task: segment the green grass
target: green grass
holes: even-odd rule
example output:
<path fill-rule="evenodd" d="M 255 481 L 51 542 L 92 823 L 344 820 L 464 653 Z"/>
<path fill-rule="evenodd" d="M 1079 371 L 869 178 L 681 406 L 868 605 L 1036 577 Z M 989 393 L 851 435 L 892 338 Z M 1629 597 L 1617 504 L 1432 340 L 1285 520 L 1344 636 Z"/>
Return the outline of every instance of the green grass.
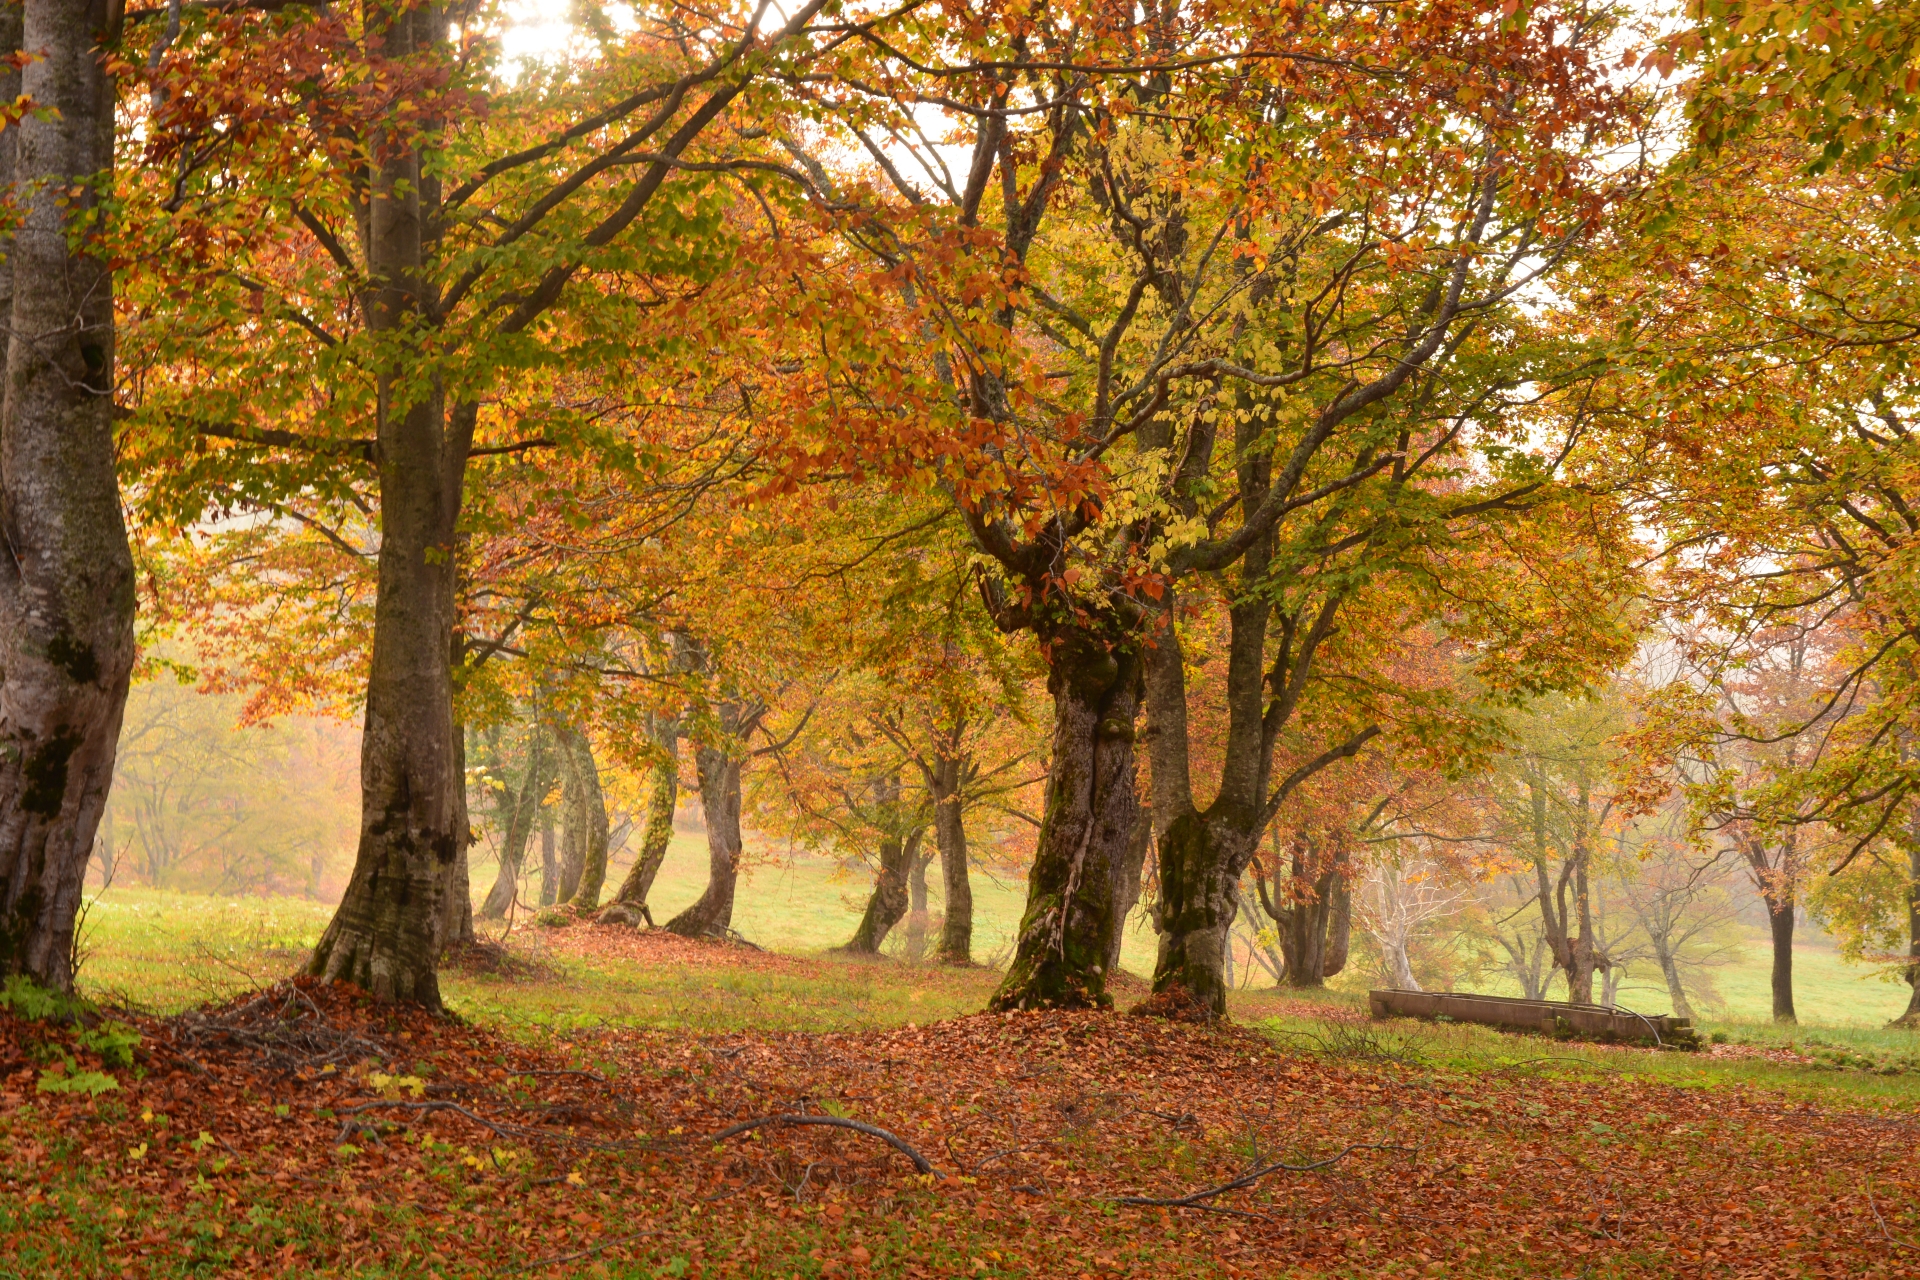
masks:
<path fill-rule="evenodd" d="M 1557 1041 L 1546 1037 L 1504 1032 L 1474 1024 L 1395 1020 L 1383 1023 L 1329 1022 L 1328 1012 L 1360 1011 L 1365 997 L 1343 992 L 1288 993 L 1266 992 L 1241 994 L 1231 1004 L 1233 1014 L 1278 1040 L 1322 1054 L 1366 1061 L 1399 1061 L 1408 1066 L 1474 1074 L 1516 1071 L 1600 1078 L 1639 1077 L 1681 1087 L 1755 1086 L 1833 1104 L 1907 1108 L 1920 1104 L 1920 1041 L 1909 1033 L 1830 1029 L 1781 1031 L 1780 1043 L 1795 1039 L 1804 1050 L 1816 1042 L 1848 1046 L 1854 1063 L 1823 1061 L 1812 1067 L 1749 1057 L 1720 1057 L 1684 1051 L 1650 1052 L 1644 1049 Z"/>

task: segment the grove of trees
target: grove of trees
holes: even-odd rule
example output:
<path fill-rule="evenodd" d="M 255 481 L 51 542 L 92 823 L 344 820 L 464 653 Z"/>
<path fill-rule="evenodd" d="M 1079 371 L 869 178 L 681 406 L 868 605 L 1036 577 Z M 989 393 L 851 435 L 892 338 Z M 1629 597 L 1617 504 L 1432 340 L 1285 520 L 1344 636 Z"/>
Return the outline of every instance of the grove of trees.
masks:
<path fill-rule="evenodd" d="M 553 910 L 703 939 L 730 935 L 751 845 L 865 859 L 849 951 L 978 964 L 970 876 L 984 857 L 1025 870 L 1027 899 L 991 1007 L 1109 1007 L 1126 921 L 1147 920 L 1158 951 L 1142 1013 L 1212 1021 L 1251 975 L 1311 988 L 1361 965 L 1407 987 L 1474 969 L 1530 994 L 1614 1003 L 1629 972 L 1689 1013 L 1757 909 L 1772 937 L 1774 1017 L 1793 1020 L 1795 924 L 1811 916 L 1920 999 L 1920 327 L 1915 324 L 1920 13 L 1901 3 L 1704 0 L 1671 8 L 1574 0 L 1019 5 L 993 0 L 804 0 L 789 6 L 575 1 L 564 47 L 510 58 L 507 13 L 485 0 L 0 1 L 5 362 L 0 472 L 0 971 L 67 988 L 88 867 L 165 886 L 339 893 L 310 972 L 437 1009 L 442 953 L 519 914 Z M 706 889 L 671 918 L 650 900 L 681 808 L 693 802 L 708 844 Z M 358 827 L 326 805 L 343 757 L 321 714 L 359 721 Z"/>

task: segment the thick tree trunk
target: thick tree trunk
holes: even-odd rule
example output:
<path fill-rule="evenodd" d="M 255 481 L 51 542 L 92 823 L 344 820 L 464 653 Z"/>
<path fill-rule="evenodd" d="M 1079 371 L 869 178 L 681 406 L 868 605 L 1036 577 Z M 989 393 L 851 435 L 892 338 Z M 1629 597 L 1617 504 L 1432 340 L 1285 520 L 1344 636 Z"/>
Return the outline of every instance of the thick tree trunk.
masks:
<path fill-rule="evenodd" d="M 861 920 L 849 942 L 841 950 L 860 955 L 877 955 L 888 933 L 906 915 L 910 902 L 908 884 L 911 867 L 918 863 L 924 830 L 915 830 L 904 839 L 890 836 L 880 842 L 880 865 L 874 886 Z"/>
<path fill-rule="evenodd" d="M 919 853 L 910 866 L 908 881 L 909 903 L 904 952 L 906 960 L 917 962 L 925 958 L 929 916 L 928 909 L 928 886 L 926 872 L 932 860 L 937 854 L 937 849 Z"/>
<path fill-rule="evenodd" d="M 514 794 L 508 807 L 507 822 L 503 833 L 498 874 L 479 913 L 484 920 L 504 919 L 516 901 L 524 858 L 543 799 L 551 785 L 546 735 L 537 722 L 529 728 L 527 765 L 522 784 Z"/>
<path fill-rule="evenodd" d="M 1139 1011 L 1176 1019 L 1206 1021 L 1225 1016 L 1231 929 L 1237 915 L 1239 871 L 1250 858 L 1257 830 L 1250 837 L 1244 829 L 1252 819 L 1231 823 L 1212 813 L 1202 815 L 1189 808 L 1175 816 L 1160 837 L 1158 853 L 1159 885 L 1156 913 L 1160 931 L 1152 995 Z"/>
<path fill-rule="evenodd" d="M 1124 647 L 1112 653 L 1101 635 L 1070 630 L 1053 637 L 1049 646 L 1050 684 L 1055 710 L 1051 757 L 1041 829 L 1029 881 L 1027 901 L 1009 969 L 988 1008 L 1110 1008 L 1106 964 L 1115 927 L 1113 875 L 1124 856 L 1137 808 L 1134 729 L 1142 689 L 1139 656 Z"/>
<path fill-rule="evenodd" d="M 580 827 L 579 848 L 581 863 L 573 892 L 567 895 L 567 902 L 576 909 L 590 912 L 597 909 L 606 876 L 610 836 L 604 791 L 590 741 L 578 728 L 568 728 L 564 742 L 575 799 L 568 812 Z"/>
<path fill-rule="evenodd" d="M 970 966 L 973 905 L 968 862 L 969 857 L 964 822 L 963 763 L 955 758 L 943 757 L 937 761 L 930 775 L 934 814 L 935 841 L 942 868 L 944 912 L 938 955 L 941 964 Z"/>
<path fill-rule="evenodd" d="M 0 975 L 22 973 L 58 990 L 72 987 L 74 919 L 111 779 L 134 653 L 134 572 L 121 512 L 112 438 L 114 335 L 112 280 L 97 232 L 89 229 L 109 185 L 115 92 L 95 43 L 121 9 L 105 0 L 33 0 L 0 9 L 0 52 L 30 51 L 25 70 L 0 64 L 0 96 L 11 102 L 23 93 L 36 108 L 0 135 L 0 176 L 23 218 L 4 248 L 6 383 L 0 402 L 0 632 Z"/>
<path fill-rule="evenodd" d="M 671 932 L 690 938 L 721 936 L 729 930 L 739 865 L 743 850 L 740 828 L 741 796 L 741 762 L 723 748 L 701 745 L 696 748 L 695 757 L 710 858 L 709 882 L 701 897 L 664 926 Z"/>
<path fill-rule="evenodd" d="M 608 909 L 601 916 L 601 922 L 636 925 L 642 917 L 650 926 L 653 922 L 647 899 L 671 843 L 678 792 L 677 763 L 677 741 L 670 738 L 661 744 L 666 754 L 653 766 L 647 818 L 638 855 Z"/>
<path fill-rule="evenodd" d="M 457 777 L 450 655 L 455 610 L 452 560 L 463 474 L 478 406 L 461 403 L 449 415 L 443 391 L 414 337 L 422 327 L 427 223 L 436 216 L 437 179 L 423 163 L 416 123 L 407 122 L 404 134 L 374 136 L 371 149 L 384 159 L 374 174 L 362 232 L 370 276 L 364 304 L 370 330 L 390 336 L 398 354 L 376 373 L 381 540 L 362 751 L 362 825 L 356 864 L 341 905 L 313 954 L 310 972 L 325 979 L 352 981 L 379 997 L 440 1006 L 436 967 L 443 938 L 443 896 L 467 833 L 459 827 L 463 779 Z M 445 19 L 432 6 L 402 7 L 371 9 L 369 39 L 380 38 L 389 57 L 423 53 L 446 39 Z"/>
<path fill-rule="evenodd" d="M 1327 888 L 1329 907 L 1326 926 L 1321 971 L 1323 979 L 1335 977 L 1344 970 L 1350 951 L 1352 916 L 1351 884 L 1341 869 L 1341 863 L 1337 861 L 1335 871 L 1331 874 Z M 1404 956 L 1406 950 L 1404 944 L 1401 949 Z"/>

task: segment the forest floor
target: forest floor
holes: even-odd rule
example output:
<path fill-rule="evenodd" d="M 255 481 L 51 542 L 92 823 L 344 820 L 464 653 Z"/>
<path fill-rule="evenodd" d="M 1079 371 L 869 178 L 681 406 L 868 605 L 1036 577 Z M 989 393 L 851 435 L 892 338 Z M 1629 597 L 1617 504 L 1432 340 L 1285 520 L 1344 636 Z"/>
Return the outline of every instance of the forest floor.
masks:
<path fill-rule="evenodd" d="M 280 983 L 181 1013 L 135 1010 L 86 1028 L 16 987 L 0 1012 L 0 1276 L 1040 1276 L 1911 1276 L 1920 1273 L 1920 1062 L 1896 1037 L 1831 1051 L 1725 1044 L 1698 1055 L 1565 1044 L 1460 1026 L 1371 1023 L 1350 997 L 1236 996 L 1233 1026 L 1208 1031 L 1113 1014 L 976 1014 L 997 975 L 885 961 L 801 957 L 576 924 L 480 954 L 447 975 L 449 1002 L 469 1020 L 440 1020 L 371 1004 L 348 989 Z"/>

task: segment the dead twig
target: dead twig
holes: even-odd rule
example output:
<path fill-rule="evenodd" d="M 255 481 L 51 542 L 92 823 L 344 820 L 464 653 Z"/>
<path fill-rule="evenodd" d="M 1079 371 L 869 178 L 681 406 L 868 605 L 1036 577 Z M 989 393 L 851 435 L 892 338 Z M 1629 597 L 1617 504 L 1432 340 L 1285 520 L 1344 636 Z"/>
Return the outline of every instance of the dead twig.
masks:
<path fill-rule="evenodd" d="M 1275 1172 L 1307 1173 L 1330 1167 L 1357 1151 L 1382 1150 L 1413 1154 L 1415 1149 L 1394 1144 L 1359 1143 L 1350 1145 L 1334 1155 L 1319 1161 L 1303 1164 L 1275 1162 L 1254 1170 L 1231 1181 L 1182 1196 L 1166 1198 L 1133 1196 L 1115 1197 L 1113 1203 L 1146 1207 L 1173 1207 L 1215 1209 L 1203 1202 L 1217 1196 L 1247 1187 Z"/>
<path fill-rule="evenodd" d="M 1920 1249 L 1920 1245 L 1900 1240 L 1891 1233 L 1879 1209 L 1872 1193 L 1870 1176 L 1865 1183 L 1865 1190 L 1868 1202 L 1883 1236 L 1888 1242 L 1900 1248 L 1910 1250 Z"/>
<path fill-rule="evenodd" d="M 806 1125 L 842 1128 L 882 1140 L 909 1158 L 918 1173 L 941 1176 L 924 1156 L 898 1136 L 882 1128 L 859 1121 L 840 1117 L 787 1114 L 777 1114 L 748 1120 L 729 1127 L 713 1135 L 708 1141 L 715 1143 L 759 1127 L 770 1125 Z"/>
<path fill-rule="evenodd" d="M 577 1251 L 541 1258 L 522 1264 L 518 1270 L 530 1270 L 577 1260 L 591 1256 L 614 1246 L 640 1238 L 657 1234 L 657 1229 L 645 1229 L 609 1239 Z"/>

